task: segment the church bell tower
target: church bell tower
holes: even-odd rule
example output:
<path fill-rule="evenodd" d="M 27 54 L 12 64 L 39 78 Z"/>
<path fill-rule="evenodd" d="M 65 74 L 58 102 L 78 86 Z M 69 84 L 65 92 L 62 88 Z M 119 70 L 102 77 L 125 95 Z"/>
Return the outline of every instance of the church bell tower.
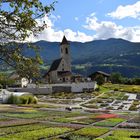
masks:
<path fill-rule="evenodd" d="M 70 44 L 67 40 L 65 36 L 64 35 L 62 42 L 60 44 L 60 51 L 61 57 L 65 62 L 65 71 L 70 71 L 71 73 L 71 59 L 70 48 Z"/>

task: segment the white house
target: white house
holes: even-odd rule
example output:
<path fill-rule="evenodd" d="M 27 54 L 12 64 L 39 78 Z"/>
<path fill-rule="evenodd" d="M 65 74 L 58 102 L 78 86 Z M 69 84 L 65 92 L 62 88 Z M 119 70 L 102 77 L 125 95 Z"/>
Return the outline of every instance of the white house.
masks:
<path fill-rule="evenodd" d="M 27 86 L 29 82 L 30 81 L 26 78 L 25 77 L 21 78 L 21 85 L 22 89 L 23 87 L 27 87 Z"/>
<path fill-rule="evenodd" d="M 14 80 L 15 81 L 15 85 L 20 85 L 23 89 L 23 87 L 27 87 L 27 86 L 29 82 L 29 80 L 28 79 L 24 77 L 20 77 L 19 74 L 18 74 L 15 72 L 14 72 L 10 74 L 9 79 Z"/>

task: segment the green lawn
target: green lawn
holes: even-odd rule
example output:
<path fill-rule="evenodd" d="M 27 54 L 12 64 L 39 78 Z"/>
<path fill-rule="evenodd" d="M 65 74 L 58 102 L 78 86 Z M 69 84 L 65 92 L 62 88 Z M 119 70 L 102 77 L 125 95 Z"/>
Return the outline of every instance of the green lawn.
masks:
<path fill-rule="evenodd" d="M 119 84 L 115 84 L 107 83 L 103 85 L 104 88 L 108 88 L 108 89 L 112 90 L 116 89 L 115 90 L 127 92 L 134 93 L 140 93 L 140 86 L 138 85 L 129 85 Z"/>

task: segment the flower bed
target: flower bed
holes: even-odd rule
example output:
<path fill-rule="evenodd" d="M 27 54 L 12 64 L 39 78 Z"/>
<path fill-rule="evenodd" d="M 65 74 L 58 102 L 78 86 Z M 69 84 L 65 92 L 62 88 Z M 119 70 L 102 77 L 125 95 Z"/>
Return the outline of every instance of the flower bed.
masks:
<path fill-rule="evenodd" d="M 57 118 L 51 121 L 63 123 L 67 123 L 73 121 L 69 118 Z"/>
<path fill-rule="evenodd" d="M 75 135 L 89 137 L 95 138 L 108 132 L 110 130 L 107 128 L 101 128 L 89 127 L 85 127 L 87 128 L 83 128 L 79 130 L 74 132 L 73 134 Z"/>
<path fill-rule="evenodd" d="M 81 124 L 89 124 L 93 123 L 97 121 L 96 119 L 88 118 L 82 118 L 84 119 L 79 119 L 72 121 L 72 123 Z"/>
<path fill-rule="evenodd" d="M 119 118 L 109 118 L 111 119 L 107 119 L 96 123 L 95 125 L 98 126 L 104 126 L 113 127 L 122 122 L 126 120 L 125 119 Z"/>
<path fill-rule="evenodd" d="M 103 119 L 114 118 L 118 116 L 115 114 L 102 114 L 95 117 L 99 119 Z"/>
<path fill-rule="evenodd" d="M 91 140 L 91 138 L 82 136 L 78 136 L 72 135 L 70 136 L 65 137 L 61 139 L 58 140 Z"/>
<path fill-rule="evenodd" d="M 36 130 L 23 132 L 14 134 L 12 134 L 5 136 L 1 137 L 0 140 L 12 140 L 10 139 L 17 140 L 26 140 L 28 138 L 30 140 L 36 140 L 43 139 L 53 136 L 65 133 L 66 132 L 68 132 L 74 130 L 69 128 L 63 127 L 52 127 L 54 128 L 50 127 L 52 128 L 47 128 Z"/>
<path fill-rule="evenodd" d="M 29 125 L 16 126 L 12 127 L 0 128 L 0 136 L 4 135 L 17 133 L 27 131 L 35 130 L 42 129 L 48 127 L 48 125 L 38 124 L 31 124 Z"/>
<path fill-rule="evenodd" d="M 0 129 L 2 127 L 13 126 L 24 125 L 29 124 L 33 124 L 38 122 L 35 120 L 23 120 L 25 119 L 19 120 L 13 120 L 15 119 L 7 121 L 0 122 Z"/>
<path fill-rule="evenodd" d="M 121 130 L 115 130 L 111 135 L 106 137 L 106 138 L 103 139 L 106 140 L 138 140 L 140 138 L 140 134 L 139 131 L 133 132 L 135 131 Z"/>
<path fill-rule="evenodd" d="M 72 117 L 81 116 L 82 114 L 83 113 L 77 112 L 71 112 L 55 111 L 56 112 L 52 111 L 45 110 L 43 111 L 29 112 L 30 111 L 26 112 L 28 111 L 21 112 L 17 112 L 19 113 L 15 112 L 4 113 L 0 114 L 7 117 L 15 118 L 18 118 L 25 119 L 23 118 L 27 119 L 38 118 L 40 119 L 45 118 L 50 119 L 48 118 L 53 118 L 57 117 L 55 118 L 62 117 Z M 84 116 L 85 114 L 83 112 Z"/>

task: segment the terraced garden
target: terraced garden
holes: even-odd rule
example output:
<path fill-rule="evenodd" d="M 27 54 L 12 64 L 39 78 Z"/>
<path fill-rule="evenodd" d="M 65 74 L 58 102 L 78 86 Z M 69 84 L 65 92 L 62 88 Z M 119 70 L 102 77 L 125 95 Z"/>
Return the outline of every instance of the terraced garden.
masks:
<path fill-rule="evenodd" d="M 99 92 L 80 94 L 66 94 L 62 93 L 54 95 L 48 95 L 48 97 L 40 96 L 39 103 L 34 105 L 8 105 L 0 104 L 0 140 L 140 140 L 140 134 L 138 130 L 140 125 L 139 119 L 138 107 L 140 103 L 138 99 L 133 100 L 128 97 L 132 96 L 121 91 L 110 91 L 105 87 L 101 87 L 101 91 Z M 123 111 L 121 109 L 117 109 L 109 108 L 113 106 L 118 105 L 122 106 L 122 103 L 127 104 L 128 98 L 132 103 L 129 110 Z M 69 106 L 73 107 L 71 111 L 65 108 L 71 107 Z M 115 87 L 110 86 L 109 84 L 111 90 Z"/>
<path fill-rule="evenodd" d="M 0 112 L 0 140 L 36 140 L 91 140 L 95 139 L 100 140 L 123 140 L 118 136 L 122 135 L 123 139 L 124 140 L 138 140 L 140 136 L 136 129 L 131 130 L 131 132 L 127 130 L 128 129 L 124 127 L 122 131 L 121 128 L 117 127 L 116 128 L 117 124 L 121 124 L 125 122 L 130 119 L 131 114 L 125 113 L 120 114 L 104 113 L 100 112 L 92 113 L 81 111 L 70 111 L 62 110 L 64 111 L 56 110 L 50 110 L 50 108 L 46 108 L 44 111 L 44 108 L 36 108 L 29 106 L 31 107 L 7 106 L 3 105 L 3 109 Z M 127 121 L 130 122 L 132 121 Z"/>

